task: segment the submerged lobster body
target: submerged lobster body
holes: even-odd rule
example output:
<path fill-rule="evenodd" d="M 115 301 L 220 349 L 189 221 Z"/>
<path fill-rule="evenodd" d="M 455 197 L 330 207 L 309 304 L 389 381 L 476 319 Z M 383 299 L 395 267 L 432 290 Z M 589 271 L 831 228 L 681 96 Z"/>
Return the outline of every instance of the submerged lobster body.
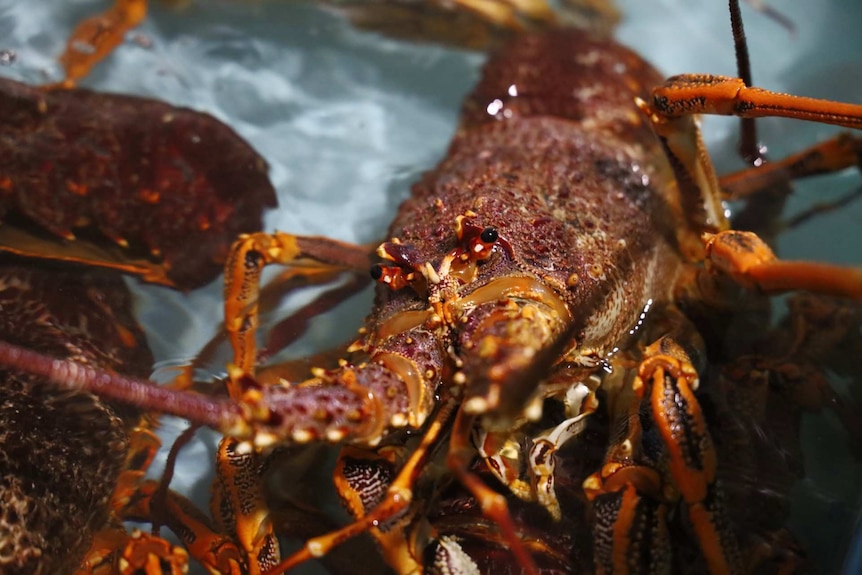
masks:
<path fill-rule="evenodd" d="M 763 563 L 789 572 L 803 563 L 782 549 L 786 489 L 797 477 L 780 455 L 762 467 L 755 456 L 728 465 L 736 445 L 748 445 L 748 432 L 771 440 L 773 418 L 764 407 L 772 395 L 807 392 L 806 369 L 785 369 L 800 337 L 774 348 L 760 345 L 773 335 L 759 325 L 730 347 L 723 343 L 739 334 L 721 314 L 730 305 L 765 314 L 768 301 L 702 253 L 700 231 L 728 232 L 714 186 L 692 193 L 692 182 L 679 177 L 688 166 L 658 124 L 677 121 L 644 102 L 663 78 L 637 55 L 610 40 L 573 30 L 519 35 L 487 63 L 481 82 L 464 104 L 460 126 L 444 160 L 418 182 L 395 216 L 370 274 L 379 282 L 374 307 L 338 367 L 312 370 L 313 378 L 294 384 L 275 366 L 257 372 L 256 336 L 260 271 L 268 263 L 298 264 L 297 274 L 331 265 L 356 271 L 370 263 L 368 249 L 323 238 L 285 234 L 243 234 L 233 245 L 226 272 L 225 325 L 236 355 L 227 382 L 228 399 L 194 393 L 183 379 L 166 388 L 36 356 L 0 343 L 2 361 L 72 388 L 80 387 L 147 411 L 177 415 L 222 431 L 211 522 L 201 518 L 181 496 L 152 481 L 137 484 L 138 500 L 117 515 L 170 526 L 213 573 L 275 574 L 333 551 L 346 540 L 366 531 L 378 541 L 385 561 L 399 573 L 560 572 L 757 572 Z M 343 447 L 335 472 L 335 486 L 357 521 L 335 531 L 324 510 L 300 501 L 297 506 L 321 522 L 306 531 L 277 525 L 278 505 L 263 500 L 265 478 L 289 451 L 274 448 L 311 441 Z M 777 470 L 776 513 L 765 521 L 740 511 L 755 478 Z M 280 562 L 279 529 L 309 538 L 302 550 Z M 799 408 L 785 408 L 792 421 L 776 434 L 797 442 Z M 743 256 L 755 251 L 751 236 L 729 232 Z M 773 373 L 806 390 L 787 392 L 769 381 Z M 753 413 L 751 426 L 741 425 L 734 412 Z M 821 358 L 799 359 L 815 374 Z M 735 432 L 712 442 L 724 424 Z M 733 474 L 745 479 L 727 489 Z M 701 370 L 705 356 L 717 363 Z"/>
<path fill-rule="evenodd" d="M 10 370 L 2 370 L 0 392 L 0 476 L 0 500 L 3 504 L 0 519 L 0 571 L 7 574 L 68 574 L 74 572 L 95 532 L 106 524 L 108 501 L 116 483 L 128 445 L 128 435 L 136 415 L 128 409 L 108 405 L 87 392 L 59 392 L 45 380 Z M 0 327 L 5 339 L 85 364 L 145 376 L 149 371 L 153 360 L 140 329 L 130 315 L 131 299 L 120 277 L 109 273 L 29 269 L 4 262 L 0 269 Z"/>
<path fill-rule="evenodd" d="M 649 298 L 664 299 L 676 269 L 671 210 L 670 171 L 657 140 L 634 103 L 635 97 L 645 95 L 660 76 L 632 52 L 610 41 L 585 39 L 581 33 L 563 32 L 521 38 L 496 56 L 485 66 L 483 80 L 465 103 L 462 125 L 443 162 L 413 187 L 413 196 L 401 206 L 388 234 L 415 248 L 425 260 L 434 262 L 455 243 L 450 224 L 459 214 L 474 211 L 476 225 L 495 227 L 507 244 L 501 245 L 499 261 L 484 260 L 475 282 L 460 291 L 460 297 L 512 276 L 528 275 L 552 290 L 570 311 L 577 345 L 603 357 L 634 324 Z M 564 321 L 565 311 L 548 309 L 548 315 Z M 479 339 L 466 332 L 462 342 Z"/>
<path fill-rule="evenodd" d="M 575 340 L 564 360 L 586 367 L 597 367 L 636 327 L 646 306 L 667 300 L 681 261 L 675 246 L 672 174 L 659 143 L 633 102 L 661 79 L 657 72 L 631 51 L 611 41 L 585 38 L 582 32 L 557 32 L 520 38 L 488 63 L 482 81 L 465 103 L 462 124 L 443 162 L 413 187 L 413 195 L 402 204 L 378 253 L 397 266 L 377 271 L 381 281 L 374 309 L 366 322 L 363 348 L 370 354 L 370 363 L 333 372 L 322 378 L 341 394 L 355 383 L 371 391 L 381 406 L 363 408 L 361 417 L 343 410 L 320 419 L 318 425 L 300 428 L 276 403 L 285 390 L 277 389 L 266 401 L 276 414 L 281 435 L 310 439 L 377 437 L 380 425 L 419 427 L 433 407 L 439 384 L 450 385 L 452 376 L 466 382 L 467 401 L 479 411 L 493 410 L 510 423 L 534 394 L 538 381 L 524 387 L 492 390 L 514 370 L 523 369 L 535 355 L 564 333 Z M 383 421 L 370 414 L 383 409 Z M 480 232 L 487 231 L 493 235 L 486 242 Z"/>

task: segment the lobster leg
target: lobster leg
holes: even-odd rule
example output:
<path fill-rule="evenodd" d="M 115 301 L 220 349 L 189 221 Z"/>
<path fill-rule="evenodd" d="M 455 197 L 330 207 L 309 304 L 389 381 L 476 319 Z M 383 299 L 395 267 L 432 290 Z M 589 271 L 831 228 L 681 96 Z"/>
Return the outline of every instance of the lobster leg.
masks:
<path fill-rule="evenodd" d="M 278 563 L 280 556 L 279 543 L 274 533 L 271 517 L 262 493 L 262 479 L 267 459 L 265 455 L 245 448 L 237 439 L 226 437 L 220 441 L 216 458 L 216 477 L 212 488 L 211 513 L 218 518 L 218 528 L 221 533 L 233 534 L 235 540 L 248 560 L 248 575 L 259 575 Z"/>
<path fill-rule="evenodd" d="M 531 485 L 521 477 L 521 463 L 523 456 L 521 446 L 517 440 L 511 437 L 512 433 L 504 432 L 490 432 L 481 428 L 475 428 L 473 441 L 479 455 L 496 478 L 502 483 L 516 496 L 525 501 L 536 501 L 536 492 Z"/>
<path fill-rule="evenodd" d="M 742 572 L 742 565 L 737 542 L 726 518 L 722 494 L 716 483 L 717 459 L 715 449 L 698 402 L 693 393 L 698 384 L 698 374 L 687 353 L 669 336 L 665 336 L 646 348 L 631 389 L 633 395 L 627 409 L 618 420 L 621 440 L 610 448 L 604 467 L 585 481 L 584 489 L 596 512 L 596 562 L 600 573 L 670 572 L 670 541 L 667 528 L 668 505 L 680 499 L 685 503 L 688 517 L 709 572 L 713 575 Z"/>
<path fill-rule="evenodd" d="M 778 260 L 765 243 L 753 233 L 728 230 L 725 216 L 719 213 L 721 194 L 717 179 L 693 117 L 697 113 L 730 114 L 753 118 L 744 91 L 754 89 L 756 94 L 766 93 L 761 89 L 746 88 L 741 79 L 707 76 L 678 76 L 653 92 L 653 106 L 639 99 L 637 104 L 649 119 L 655 132 L 662 141 L 679 183 L 682 203 L 690 221 L 688 232 L 701 232 L 703 247 L 699 250 L 691 243 L 692 233 L 680 235 L 680 244 L 684 253 L 694 259 L 707 259 L 708 266 L 725 273 L 743 286 L 755 287 L 767 292 L 803 290 L 858 299 L 862 298 L 862 269 L 802 261 L 787 262 Z M 761 115 L 782 115 L 801 119 L 816 120 L 852 127 L 862 127 L 862 106 L 772 94 L 776 99 L 774 113 Z"/>
<path fill-rule="evenodd" d="M 104 530 L 96 534 L 93 548 L 75 575 L 182 575 L 188 572 L 188 555 L 183 548 L 173 546 L 163 539 L 142 532 L 136 528 L 130 535 L 121 529 Z"/>
<path fill-rule="evenodd" d="M 477 476 L 469 470 L 474 451 L 470 443 L 471 434 L 477 416 L 468 414 L 462 409 L 459 410 L 454 422 L 447 461 L 447 465 L 455 474 L 463 486 L 468 489 L 480 504 L 483 514 L 499 526 L 506 542 L 520 565 L 528 575 L 535 575 L 539 572 L 532 558 L 518 535 L 504 496 L 491 489 Z"/>
<path fill-rule="evenodd" d="M 190 501 L 181 495 L 171 490 L 160 504 L 164 505 L 163 513 L 168 527 L 179 537 L 191 556 L 201 562 L 209 572 L 218 575 L 242 575 L 241 566 L 245 564 L 241 551 L 230 537 L 219 533 L 210 520 Z M 150 521 L 153 515 L 154 496 L 159 490 L 159 482 L 150 479 L 142 485 L 135 499 L 125 513 L 129 520 Z"/>
<path fill-rule="evenodd" d="M 725 199 L 731 201 L 739 200 L 787 180 L 832 173 L 856 166 L 862 168 L 862 138 L 849 133 L 841 133 L 831 138 L 778 161 L 769 162 L 755 168 L 749 168 L 719 177 L 719 181 Z"/>
<path fill-rule="evenodd" d="M 862 299 L 862 268 L 841 266 L 816 262 L 779 260 L 768 246 L 753 233 L 736 231 L 725 231 L 715 235 L 705 234 L 704 241 L 708 266 L 729 276 L 742 286 L 757 288 L 766 292 L 779 292 L 791 290 L 806 290 L 834 296 Z"/>
<path fill-rule="evenodd" d="M 78 25 L 69 39 L 65 50 L 59 60 L 67 75 L 59 86 L 63 88 L 71 88 L 81 79 L 87 75 L 94 66 L 112 52 L 123 40 L 125 33 L 139 24 L 146 16 L 148 0 L 115 0 L 114 5 L 105 11 L 83 21 Z"/>
<path fill-rule="evenodd" d="M 257 326 L 260 277 L 263 267 L 272 263 L 289 264 L 302 259 L 309 259 L 319 263 L 351 270 L 368 270 L 371 264 L 372 251 L 367 248 L 326 238 L 299 236 L 278 232 L 273 234 L 259 233 L 244 235 L 233 245 L 226 267 L 225 284 L 225 324 L 234 352 L 234 364 L 244 373 L 253 374 L 256 361 L 255 333 Z M 230 393 L 234 398 L 240 391 L 234 388 Z"/>
<path fill-rule="evenodd" d="M 229 536 L 220 534 L 235 533 L 247 557 L 252 558 L 242 575 L 260 575 L 259 563 L 273 565 L 277 560 L 278 547 L 270 530 L 264 529 L 257 523 L 258 530 L 252 534 L 240 529 L 239 518 L 227 526 L 225 519 L 217 529 L 187 500 L 175 493 L 167 490 L 163 482 L 143 481 L 144 470 L 148 467 L 160 445 L 158 439 L 145 428 L 139 428 L 133 438 L 134 449 L 128 455 L 129 469 L 121 476 L 113 497 L 119 515 L 125 519 L 153 521 L 154 531 L 158 529 L 155 521 L 163 519 L 182 540 L 194 557 L 203 563 L 211 573 L 222 575 L 239 575 L 240 564 L 245 564 L 239 549 Z M 188 555 L 183 548 L 173 548 L 160 538 L 137 532 L 117 542 L 116 561 L 122 573 L 145 573 L 149 575 L 162 575 L 162 566 L 169 566 L 176 575 L 187 570 Z M 231 444 L 236 444 L 236 440 L 224 439 L 220 445 L 217 474 L 221 482 L 215 486 L 216 493 L 223 493 L 218 488 L 229 482 L 243 482 L 243 490 L 233 490 L 246 499 L 238 502 L 233 499 L 223 506 L 221 499 L 214 498 L 214 506 L 227 511 L 220 516 L 236 514 L 243 518 L 259 516 L 260 505 L 254 506 L 255 498 L 259 499 L 259 482 L 254 474 L 259 470 L 247 461 L 252 455 L 237 454 L 230 450 Z M 84 573 L 96 575 L 102 572 L 96 569 Z M 241 506 L 242 513 L 235 512 Z"/>
<path fill-rule="evenodd" d="M 334 476 L 334 481 L 340 497 L 355 518 L 360 519 L 370 512 L 379 504 L 395 477 L 397 452 L 399 448 L 371 451 L 346 446 L 340 452 Z M 414 504 L 406 513 L 397 517 L 395 522 L 372 526 L 369 531 L 376 541 L 387 565 L 391 566 L 399 573 L 406 574 L 422 572 L 422 549 L 413 545 L 412 531 L 409 527 L 415 517 Z"/>
<path fill-rule="evenodd" d="M 308 540 L 301 550 L 288 557 L 265 574 L 276 575 L 314 558 L 323 556 L 336 546 L 374 527 L 397 519 L 408 510 L 413 501 L 413 493 L 412 488 L 433 453 L 434 448 L 443 437 L 457 406 L 456 402 L 450 399 L 439 409 L 427 428 L 419 445 L 407 460 L 378 503 L 372 510 L 352 523 L 334 532 Z"/>
<path fill-rule="evenodd" d="M 667 449 L 671 477 L 688 509 L 689 517 L 711 574 L 741 572 L 741 562 L 735 538 L 727 523 L 721 493 L 716 485 L 717 459 L 714 446 L 697 399 L 693 393 L 698 383 L 698 376 L 687 355 L 671 338 L 665 337 L 646 349 L 647 357 L 641 365 L 633 386 L 636 393 L 649 402 L 653 416 Z"/>
<path fill-rule="evenodd" d="M 557 520 L 561 520 L 561 509 L 556 495 L 554 478 L 555 464 L 554 455 L 566 442 L 580 434 L 586 427 L 586 417 L 599 407 L 595 397 L 584 384 L 579 383 L 572 386 L 566 397 L 567 414 L 573 414 L 557 426 L 537 436 L 533 440 L 528 459 L 533 478 L 533 485 L 538 500 L 551 514 Z"/>
<path fill-rule="evenodd" d="M 555 461 L 554 456 L 566 442 L 578 436 L 586 428 L 586 417 L 598 407 L 597 401 L 586 385 L 578 382 L 571 385 L 567 391 L 565 400 L 567 418 L 557 425 L 534 437 L 527 456 L 527 460 L 532 480 L 528 483 L 521 479 L 519 474 L 520 446 L 511 439 L 500 445 L 500 439 L 506 439 L 509 434 L 503 436 L 480 429 L 475 431 L 477 449 L 491 471 L 515 495 L 525 501 L 538 501 L 558 522 L 561 518 L 561 510 L 555 491 Z M 514 452 L 516 456 L 507 455 Z"/>
<path fill-rule="evenodd" d="M 655 89 L 652 95 L 656 110 L 665 117 L 672 118 L 701 114 L 731 115 L 744 118 L 752 118 L 777 116 L 817 122 L 858 129 L 862 128 L 862 105 L 851 104 L 778 93 L 755 87 L 748 87 L 741 79 L 714 75 L 698 74 L 687 74 L 669 78 L 665 84 Z"/>
<path fill-rule="evenodd" d="M 594 547 L 596 570 L 599 575 L 614 574 L 645 573 L 656 575 L 670 572 L 671 543 L 667 522 L 669 498 L 665 496 L 659 462 L 654 455 L 645 451 L 641 437 L 643 433 L 639 412 L 640 400 L 631 393 L 627 391 L 628 406 L 615 422 L 617 442 L 610 446 L 603 467 L 584 481 L 583 488 L 595 514 Z"/>
<path fill-rule="evenodd" d="M 108 575 L 134 573 L 149 575 L 179 575 L 188 569 L 188 556 L 184 549 L 173 546 L 163 539 L 136 531 L 129 535 L 120 524 L 103 529 L 95 535 L 93 543 L 76 575 Z M 160 441 L 150 430 L 141 425 L 130 433 L 130 445 L 123 471 L 120 475 L 111 498 L 111 506 L 117 518 L 123 516 L 123 510 L 136 496 L 146 471 L 160 447 Z"/>

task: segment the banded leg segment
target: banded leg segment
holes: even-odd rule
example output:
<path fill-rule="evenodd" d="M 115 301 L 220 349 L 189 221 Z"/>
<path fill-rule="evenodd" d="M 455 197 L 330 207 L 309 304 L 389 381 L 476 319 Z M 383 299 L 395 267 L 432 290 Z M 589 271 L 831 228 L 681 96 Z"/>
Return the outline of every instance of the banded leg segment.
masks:
<path fill-rule="evenodd" d="M 278 232 L 273 234 L 259 233 L 244 235 L 233 245 L 225 269 L 225 324 L 234 352 L 234 364 L 244 373 L 253 374 L 256 361 L 255 333 L 258 321 L 258 302 L 260 291 L 260 276 L 265 265 L 276 263 L 286 265 L 302 260 L 309 260 L 325 265 L 356 271 L 367 271 L 371 265 L 373 252 L 368 248 L 321 237 L 299 236 Z M 231 390 L 232 397 L 236 398 L 240 392 Z"/>
<path fill-rule="evenodd" d="M 725 274 L 744 287 L 756 288 L 768 293 L 776 293 L 793 290 L 806 290 L 822 294 L 862 300 L 862 268 L 803 261 L 780 261 L 765 243 L 752 232 L 726 231 L 715 235 L 705 234 L 704 239 L 708 269 Z"/>
<path fill-rule="evenodd" d="M 742 79 L 708 75 L 682 75 L 671 78 L 662 86 L 654 90 L 651 104 L 638 99 L 638 105 L 647 116 L 665 148 L 678 182 L 683 209 L 688 216 L 690 231 L 712 234 L 728 231 L 727 219 L 720 213 L 722 193 L 694 119 L 697 114 L 733 115 L 742 118 L 777 116 L 813 121 L 858 129 L 862 128 L 862 105 L 848 104 L 782 94 L 746 86 Z M 859 139 L 852 137 L 840 137 L 763 170 L 755 170 L 725 179 L 722 184 L 738 188 L 731 193 L 736 197 L 750 194 L 759 187 L 775 183 L 779 176 L 802 177 L 859 164 Z M 819 287 L 812 288 L 827 293 L 855 294 L 862 289 L 858 284 L 859 271 L 849 271 L 851 286 L 830 288 L 824 285 L 834 280 L 840 281 L 841 271 L 828 271 L 809 264 L 794 264 L 789 267 L 780 264 L 762 267 L 753 274 L 765 273 L 762 282 L 768 287 L 775 277 L 778 285 L 765 289 L 810 289 L 800 277 L 808 278 Z M 692 245 L 689 234 L 680 234 L 680 247 L 687 256 L 703 256 L 703 250 Z"/>
<path fill-rule="evenodd" d="M 264 500 L 262 485 L 266 462 L 266 456 L 246 447 L 239 441 L 226 436 L 219 444 L 216 460 L 216 477 L 212 488 L 211 513 L 218 520 L 217 530 L 224 534 L 232 534 L 236 544 L 247 558 L 248 575 L 259 575 L 276 565 L 280 559 L 279 543 L 274 533 L 271 516 Z"/>
<path fill-rule="evenodd" d="M 442 439 L 455 411 L 457 404 L 451 398 L 437 412 L 427 428 L 419 445 L 407 460 L 374 508 L 352 523 L 334 532 L 307 540 L 302 549 L 285 559 L 264 575 L 278 575 L 304 562 L 327 554 L 331 549 L 352 538 L 372 528 L 395 520 L 408 512 L 414 501 L 413 487 L 432 455 L 436 446 Z"/>
<path fill-rule="evenodd" d="M 672 339 L 665 337 L 646 349 L 647 357 L 641 365 L 633 386 L 636 393 L 650 404 L 652 415 L 666 446 L 670 473 L 673 483 L 687 507 L 688 514 L 710 572 L 715 575 L 742 572 L 741 559 L 737 541 L 730 527 L 723 504 L 723 497 L 716 484 L 717 458 L 714 445 L 698 401 L 694 394 L 698 384 L 698 375 L 687 355 Z"/>
<path fill-rule="evenodd" d="M 856 167 L 862 170 L 862 138 L 849 133 L 841 133 L 834 137 L 778 161 L 768 162 L 756 168 L 749 168 L 719 177 L 719 181 L 725 200 L 734 201 L 742 199 L 786 181 L 833 173 L 849 168 Z"/>
<path fill-rule="evenodd" d="M 340 452 L 334 475 L 334 483 L 342 501 L 357 521 L 373 511 L 386 495 L 388 489 L 396 477 L 396 459 L 402 449 L 397 447 L 372 451 L 346 446 Z M 423 541 L 417 541 L 411 525 L 416 515 L 416 501 L 404 513 L 397 516 L 391 521 L 382 522 L 369 528 L 369 532 L 378 543 L 378 547 L 386 563 L 399 574 L 422 573 L 422 563 Z M 426 526 L 421 531 L 428 532 L 431 526 Z"/>
<path fill-rule="evenodd" d="M 739 78 L 702 74 L 685 74 L 669 78 L 664 85 L 653 90 L 653 100 L 656 111 L 667 118 L 677 118 L 699 114 L 731 115 L 743 118 L 771 117 L 775 116 L 812 121 L 862 130 L 862 105 L 843 103 L 779 93 L 755 87 L 749 87 Z"/>
<path fill-rule="evenodd" d="M 123 40 L 125 34 L 140 23 L 146 16 L 148 0 L 115 0 L 113 6 L 101 13 L 82 21 L 76 28 L 68 41 L 67 46 L 59 61 L 65 70 L 66 76 L 60 87 L 71 88 L 81 79 L 87 75 L 94 66 L 112 52 Z"/>
<path fill-rule="evenodd" d="M 683 502 L 688 519 L 709 573 L 715 575 L 742 572 L 742 563 L 737 541 L 726 516 L 722 494 L 716 482 L 717 455 L 698 401 L 694 394 L 699 377 L 687 354 L 671 337 L 666 336 L 647 347 L 631 388 L 634 393 L 628 409 L 616 422 L 619 441 L 610 447 L 604 467 L 585 481 L 584 489 L 596 512 L 596 563 L 601 573 L 670 573 L 670 542 L 667 524 L 670 506 Z"/>

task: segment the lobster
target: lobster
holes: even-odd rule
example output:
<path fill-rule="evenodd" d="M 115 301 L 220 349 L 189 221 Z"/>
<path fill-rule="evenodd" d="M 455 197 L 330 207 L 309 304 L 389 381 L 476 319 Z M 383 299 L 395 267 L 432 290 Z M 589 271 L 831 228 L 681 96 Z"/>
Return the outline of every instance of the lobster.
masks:
<path fill-rule="evenodd" d="M 4 573 L 71 573 L 86 551 L 93 533 L 107 523 L 108 497 L 120 476 L 135 410 L 104 404 L 90 394 L 79 392 L 59 393 L 43 380 L 4 369 L 0 415 L 3 430 L 2 485 L 3 507 L 0 564 Z M 15 266 L 7 257 L 2 266 L 2 329 L 5 339 L 107 369 L 121 369 L 127 373 L 148 374 L 153 360 L 131 315 L 131 298 L 119 277 L 97 272 L 73 274 Z M 63 282 L 62 295 L 55 288 L 56 282 Z M 58 492 L 57 485 L 69 483 L 64 492 Z M 64 298 L 78 302 L 73 307 Z"/>
<path fill-rule="evenodd" d="M 636 366 L 628 369 L 608 359 L 617 354 L 613 349 L 637 325 L 638 337 L 650 338 L 652 320 L 641 327 L 638 318 L 648 308 L 663 308 L 670 302 L 671 297 L 649 298 L 649 294 L 657 293 L 683 270 L 697 269 L 696 277 L 710 289 L 731 290 L 709 272 L 685 265 L 679 249 L 686 248 L 685 257 L 696 257 L 701 249 L 698 235 L 712 224 L 721 232 L 721 212 L 713 201 L 711 217 L 689 223 L 694 229 L 682 229 L 660 223 L 666 218 L 680 217 L 674 210 L 649 210 L 644 228 L 624 237 L 600 238 L 601 234 L 583 234 L 580 239 L 594 235 L 594 246 L 616 248 L 605 261 L 574 264 L 567 258 L 571 255 L 557 249 L 571 237 L 554 227 L 561 225 L 559 216 L 543 214 L 539 200 L 527 204 L 533 211 L 529 225 L 539 229 L 539 234 L 525 232 L 515 202 L 499 202 L 492 196 L 479 203 L 474 195 L 458 195 L 453 183 L 463 177 L 472 182 L 473 192 L 485 186 L 506 190 L 520 186 L 519 177 L 513 170 L 488 169 L 482 162 L 524 162 L 523 150 L 513 150 L 507 129 L 524 129 L 517 143 L 530 142 L 531 129 L 537 131 L 535 148 L 526 147 L 540 156 L 527 165 L 542 165 L 541 161 L 558 160 L 551 165 L 567 166 L 571 160 L 561 152 L 569 145 L 581 154 L 597 153 L 592 165 L 596 173 L 581 176 L 588 182 L 612 175 L 625 183 L 623 197 L 614 197 L 633 210 L 641 203 L 673 206 L 678 203 L 661 195 L 670 189 L 656 184 L 664 178 L 670 182 L 670 167 L 662 164 L 660 147 L 643 119 L 639 124 L 632 119 L 641 116 L 621 114 L 622 122 L 613 117 L 604 128 L 603 136 L 630 130 L 644 140 L 636 150 L 647 162 L 638 157 L 638 172 L 631 167 L 632 156 L 625 158 L 627 168 L 622 170 L 618 151 L 598 143 L 592 149 L 560 136 L 556 138 L 559 149 L 549 144 L 554 141 L 555 122 L 546 119 L 488 122 L 486 107 L 467 104 L 461 133 L 457 138 L 445 163 L 418 186 L 416 196 L 405 205 L 390 234 L 393 239 L 383 244 L 378 251 L 385 263 L 373 267 L 373 275 L 385 285 L 378 295 L 378 310 L 369 322 L 367 335 L 352 351 L 366 354 L 372 361 L 366 364 L 345 365 L 339 369 L 317 372 L 315 380 L 286 388 L 261 386 L 251 376 L 256 363 L 253 335 L 255 324 L 252 291 L 256 284 L 258 267 L 271 254 L 277 259 L 291 260 L 299 256 L 313 255 L 319 260 L 353 268 L 367 260 L 367 252 L 323 240 L 285 236 L 254 236 L 244 239 L 236 245 L 228 285 L 228 328 L 234 335 L 235 363 L 238 368 L 231 376 L 232 391 L 248 407 L 240 408 L 235 403 L 207 400 L 185 394 L 169 394 L 181 400 L 179 408 L 169 408 L 152 389 L 145 392 L 147 407 L 188 416 L 201 422 L 217 425 L 226 432 L 251 438 L 256 447 L 266 448 L 273 442 L 288 440 L 299 442 L 315 440 L 339 443 L 345 439 L 378 455 L 378 443 L 398 436 L 400 428 L 421 429 L 427 419 L 433 420 L 425 431 L 423 442 L 386 488 L 387 495 L 382 504 L 356 512 L 363 517 L 347 531 L 340 532 L 337 537 L 312 540 L 304 556 L 296 557 L 295 561 L 324 550 L 345 535 L 380 522 L 412 514 L 420 524 L 427 513 L 432 518 L 434 512 L 415 508 L 411 499 L 415 482 L 423 481 L 422 471 L 431 455 L 431 446 L 440 442 L 446 433 L 452 433 L 447 459 L 453 471 L 481 504 L 484 512 L 503 526 L 506 540 L 518 553 L 519 562 L 528 569 L 532 559 L 519 546 L 515 531 L 520 527 L 507 521 L 508 514 L 501 510 L 506 499 L 475 480 L 476 472 L 469 469 L 468 455 L 473 453 L 473 422 L 482 421 L 479 430 L 506 438 L 514 425 L 517 430 L 526 428 L 525 420 L 542 418 L 544 411 L 535 400 L 561 401 L 565 391 L 580 389 L 574 382 L 589 381 L 588 375 L 606 367 L 615 371 L 637 373 L 637 378 L 627 384 L 634 394 L 676 386 L 686 398 L 700 377 L 691 356 L 696 352 L 673 344 L 669 340 L 658 338 L 655 346 L 645 346 L 642 357 L 626 358 Z M 624 440 L 616 444 L 600 474 L 590 479 L 589 488 L 598 514 L 603 517 L 613 516 L 612 508 L 621 496 L 630 506 L 632 497 L 647 507 L 638 508 L 638 512 L 666 514 L 662 506 L 680 499 L 671 492 L 683 489 L 680 478 L 689 471 L 676 469 L 670 475 L 674 484 L 666 495 L 668 476 L 655 461 L 631 463 L 641 440 L 633 423 L 637 418 L 630 413 L 632 403 L 623 390 L 620 396 L 609 401 L 622 406 L 616 413 L 614 426 L 625 425 Z M 772 269 L 770 256 L 750 235 L 719 233 L 707 243 L 713 265 L 763 287 L 770 287 L 756 270 Z M 728 529 L 714 507 L 719 499 L 693 497 L 690 492 L 683 492 L 682 496 L 698 529 L 718 531 L 721 544 L 718 554 L 708 541 L 716 541 L 699 534 L 703 554 L 715 572 L 721 571 L 720 561 L 736 562 Z M 493 85 L 493 74 L 489 73 L 487 89 L 505 103 L 497 112 L 530 118 L 531 97 L 520 91 L 510 102 L 506 96 L 509 86 Z M 601 227 L 606 223 L 587 220 L 596 210 L 571 210 L 564 213 L 585 214 L 585 220 L 578 223 L 581 230 L 598 230 L 607 235 L 632 222 L 629 215 L 608 205 L 606 210 L 599 210 L 603 217 L 620 217 L 619 226 Z M 464 557 L 457 542 L 443 537 L 437 539 L 440 557 L 435 556 L 436 566 L 453 562 L 468 570 L 471 559 Z M 705 455 L 709 455 L 709 440 L 696 411 L 682 413 L 669 408 L 665 411 L 653 406 L 652 418 L 667 413 L 677 417 L 689 417 L 699 436 Z M 614 272 L 621 268 L 627 268 L 625 289 L 636 290 L 616 299 L 603 297 L 602 290 L 614 283 Z M 115 378 L 100 392 L 128 399 L 136 385 Z M 727 269 L 726 263 L 738 263 L 741 248 L 764 257 L 752 268 Z M 583 317 L 571 317 L 572 297 L 599 306 Z M 491 441 L 476 441 L 489 463 L 500 455 L 492 450 L 496 442 L 492 436 Z M 834 270 L 824 268 L 826 280 L 814 287 L 841 287 Z M 540 40 L 528 39 L 518 46 L 530 53 L 530 42 L 567 42 L 568 38 L 548 36 Z M 634 83 L 644 91 L 658 79 L 645 67 L 640 70 L 646 80 Z M 580 410 L 597 411 L 589 399 L 572 403 L 576 420 Z M 492 144 L 499 147 L 501 160 L 491 155 L 475 154 L 475 150 Z M 666 276 L 646 272 L 642 265 L 651 258 L 658 269 L 669 270 Z M 621 109 L 631 109 L 629 95 L 622 89 L 617 92 Z M 842 293 L 854 295 L 859 281 L 852 274 Z M 503 468 L 496 474 L 515 490 L 517 483 Z M 643 103 L 655 125 L 667 119 Z M 544 489 L 545 505 L 552 515 L 553 489 Z M 697 337 L 684 330 L 679 332 L 691 337 L 680 340 L 697 350 Z M 449 345 L 456 351 L 477 348 L 475 355 L 458 354 L 452 359 Z M 621 553 L 630 560 L 643 550 L 627 548 Z M 560 358 L 565 357 L 558 370 L 549 372 L 546 367 Z M 693 474 L 698 480 L 714 486 L 714 477 Z M 322 409 L 324 417 L 301 418 L 302 412 L 316 413 Z M 515 337 L 522 327 L 527 334 L 526 344 Z M 504 319 L 510 331 L 494 332 Z M 598 390 L 612 397 L 606 380 Z M 635 250 L 650 257 L 630 257 L 628 250 Z M 435 191 L 444 190 L 440 203 L 433 201 Z M 629 53 L 620 50 L 617 56 L 629 63 Z M 598 552 L 618 557 L 620 552 L 604 549 Z M 55 370 L 53 377 L 70 382 L 72 378 L 67 378 Z M 381 538 L 394 550 L 398 547 L 381 533 Z M 671 149 L 671 158 L 681 159 L 680 150 Z M 656 562 L 665 550 L 664 546 L 657 546 Z M 469 179 L 472 170 L 482 174 L 481 178 Z M 292 426 L 291 416 L 296 414 L 300 425 Z M 535 381 L 545 377 L 548 381 L 536 388 Z M 477 160 L 478 167 L 472 169 L 467 160 Z M 788 287 L 793 284 L 780 280 L 778 287 Z M 349 473 L 341 472 L 350 489 Z M 571 338 L 578 341 L 577 349 L 571 349 Z M 423 364 L 412 367 L 401 359 Z M 553 199 L 567 206 L 562 195 Z M 666 439 L 668 450 L 677 443 Z M 595 396 L 596 389 L 589 389 L 587 397 Z M 447 247 L 440 250 L 437 244 L 444 241 Z M 550 179 L 555 176 L 554 170 L 548 169 Z M 518 189 L 518 193 L 531 198 L 525 191 Z M 609 307 L 605 314 L 600 311 L 604 305 Z M 479 103 L 488 96 L 476 96 Z M 373 401 L 366 396 L 372 389 Z M 75 384 L 88 379 L 82 376 Z M 499 392 L 505 385 L 507 394 Z"/>

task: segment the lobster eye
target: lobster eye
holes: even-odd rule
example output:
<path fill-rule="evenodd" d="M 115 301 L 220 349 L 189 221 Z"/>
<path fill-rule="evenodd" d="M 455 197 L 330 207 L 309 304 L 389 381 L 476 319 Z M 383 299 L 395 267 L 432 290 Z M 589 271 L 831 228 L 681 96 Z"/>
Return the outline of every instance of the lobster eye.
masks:
<path fill-rule="evenodd" d="M 488 226 L 482 231 L 480 235 L 480 239 L 485 243 L 492 243 L 496 242 L 499 236 L 497 230 L 493 227 Z"/>
<path fill-rule="evenodd" d="M 382 277 L 383 273 L 383 267 L 379 264 L 373 264 L 370 269 L 370 275 L 373 280 L 377 281 Z"/>

